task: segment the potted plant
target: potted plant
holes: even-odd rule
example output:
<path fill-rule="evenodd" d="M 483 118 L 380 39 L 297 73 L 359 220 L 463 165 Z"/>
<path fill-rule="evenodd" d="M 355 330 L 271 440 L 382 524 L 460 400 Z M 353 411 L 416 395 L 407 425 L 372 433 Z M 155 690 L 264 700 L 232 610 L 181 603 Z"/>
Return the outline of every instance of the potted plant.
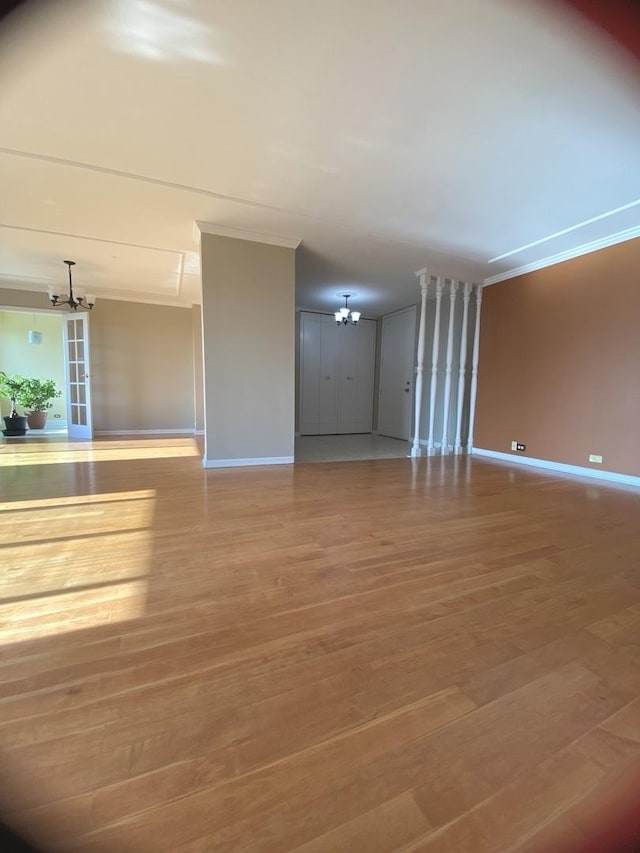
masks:
<path fill-rule="evenodd" d="M 4 416 L 5 428 L 2 433 L 6 436 L 22 436 L 26 434 L 27 428 L 27 417 L 23 415 L 19 415 L 16 406 L 20 392 L 25 381 L 24 377 L 18 375 L 8 376 L 4 371 L 0 371 L 0 397 L 5 397 L 10 399 L 11 403 L 11 410 L 9 416 Z"/>
<path fill-rule="evenodd" d="M 45 380 L 27 377 L 23 379 L 17 397 L 18 403 L 27 410 L 27 421 L 30 429 L 44 429 L 46 424 L 48 409 L 52 408 L 51 399 L 60 396 L 62 392 L 56 388 L 55 382 L 49 379 Z"/>

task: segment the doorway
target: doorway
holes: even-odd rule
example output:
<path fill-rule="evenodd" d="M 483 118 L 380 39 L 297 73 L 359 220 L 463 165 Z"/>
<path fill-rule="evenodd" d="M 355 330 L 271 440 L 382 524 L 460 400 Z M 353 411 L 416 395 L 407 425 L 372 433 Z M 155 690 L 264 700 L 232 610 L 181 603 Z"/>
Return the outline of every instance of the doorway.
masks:
<path fill-rule="evenodd" d="M 379 392 L 378 423 L 378 433 L 383 436 L 405 440 L 409 440 L 411 433 L 411 419 L 413 394 L 416 322 L 416 305 L 411 307 L 383 316 Z"/>
<path fill-rule="evenodd" d="M 18 374 L 22 376 L 53 380 L 61 395 L 51 400 L 52 406 L 49 410 L 46 425 L 43 430 L 29 430 L 32 434 L 65 434 L 67 430 L 67 398 L 63 342 L 63 316 L 50 312 L 36 312 L 23 309 L 1 308 L 0 313 L 0 369 L 10 375 Z M 9 415 L 10 401 L 0 397 L 1 416 Z"/>

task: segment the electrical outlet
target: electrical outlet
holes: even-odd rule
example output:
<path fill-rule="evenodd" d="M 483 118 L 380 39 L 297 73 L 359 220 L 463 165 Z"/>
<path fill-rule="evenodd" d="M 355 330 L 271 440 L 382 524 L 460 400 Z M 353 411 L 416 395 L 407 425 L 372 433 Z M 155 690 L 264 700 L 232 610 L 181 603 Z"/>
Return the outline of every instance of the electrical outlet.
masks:
<path fill-rule="evenodd" d="M 592 463 L 602 464 L 603 460 L 603 459 L 602 455 L 590 454 L 589 457 L 589 462 Z"/>
<path fill-rule="evenodd" d="M 511 449 L 512 451 L 516 451 L 517 449 L 517 443 L 516 441 L 512 441 L 511 444 Z"/>
<path fill-rule="evenodd" d="M 519 451 L 523 452 L 526 451 L 526 445 L 521 443 L 517 443 L 516 446 L 516 450 Z"/>

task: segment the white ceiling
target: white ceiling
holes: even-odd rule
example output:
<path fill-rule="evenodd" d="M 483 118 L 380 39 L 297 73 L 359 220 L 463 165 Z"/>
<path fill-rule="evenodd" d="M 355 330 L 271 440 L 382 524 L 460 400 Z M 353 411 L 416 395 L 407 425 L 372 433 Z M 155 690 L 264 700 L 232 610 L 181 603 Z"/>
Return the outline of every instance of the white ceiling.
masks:
<path fill-rule="evenodd" d="M 415 270 L 426 265 L 432 272 L 477 281 L 640 226 L 640 104 L 637 73 L 607 41 L 577 17 L 538 0 L 258 0 L 70 0 L 66 3 L 26 6 L 31 15 L 4 27 L 0 43 L 0 170 L 0 284 L 45 290 L 48 283 L 64 281 L 63 258 L 75 259 L 74 281 L 99 295 L 188 305 L 199 299 L 198 252 L 193 221 L 302 239 L 297 256 L 297 303 L 304 308 L 333 309 L 336 291 L 355 290 L 364 315 L 374 316 L 416 300 Z"/>

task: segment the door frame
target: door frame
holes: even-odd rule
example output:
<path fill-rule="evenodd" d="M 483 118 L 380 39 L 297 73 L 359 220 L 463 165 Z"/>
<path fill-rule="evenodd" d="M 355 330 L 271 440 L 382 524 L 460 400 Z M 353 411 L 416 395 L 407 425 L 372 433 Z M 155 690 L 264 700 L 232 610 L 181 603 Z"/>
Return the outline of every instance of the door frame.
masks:
<path fill-rule="evenodd" d="M 93 431 L 91 380 L 90 326 L 90 325 L 88 312 L 63 312 L 63 337 L 65 376 L 67 403 L 67 432 L 69 440 L 86 439 L 93 439 Z M 85 404 L 86 418 L 87 424 L 74 424 L 72 413 L 72 394 L 69 349 L 68 324 L 69 320 L 81 320 L 83 328 L 83 361 L 85 372 L 82 377 L 84 381 L 80 383 L 76 380 L 76 385 L 82 385 L 85 390 Z"/>

